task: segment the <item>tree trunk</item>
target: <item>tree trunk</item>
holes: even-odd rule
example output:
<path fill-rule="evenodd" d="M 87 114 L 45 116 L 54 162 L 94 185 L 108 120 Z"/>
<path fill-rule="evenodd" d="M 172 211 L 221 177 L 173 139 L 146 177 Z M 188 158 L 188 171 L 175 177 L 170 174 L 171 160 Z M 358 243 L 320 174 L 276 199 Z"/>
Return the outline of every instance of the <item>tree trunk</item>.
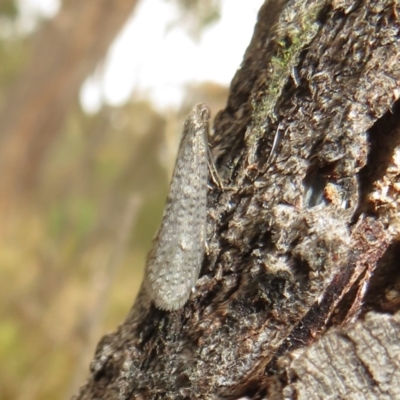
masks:
<path fill-rule="evenodd" d="M 133 0 L 64 0 L 62 8 L 56 17 L 45 24 L 34 37 L 30 56 L 20 77 L 8 88 L 0 113 L 0 169 L 8 172 L 0 174 L 0 190 L 2 194 L 0 204 L 9 204 L 16 199 L 15 193 L 22 198 L 28 193 L 35 183 L 42 160 L 53 139 L 60 130 L 67 112 L 76 99 L 82 83 L 104 57 L 112 42 L 130 15 L 137 1 Z"/>
<path fill-rule="evenodd" d="M 129 315 L 117 331 L 104 337 L 99 343 L 88 380 L 74 399 L 281 399 L 304 398 L 311 389 L 313 398 L 388 398 L 399 391 L 398 345 L 399 335 L 399 316 L 381 316 L 378 311 L 398 312 L 400 283 L 397 265 L 399 229 L 399 160 L 396 156 L 400 140 L 398 104 L 400 71 L 399 10 L 395 1 L 319 1 L 311 0 L 271 1 L 262 6 L 251 44 L 233 81 L 227 106 L 216 118 L 213 152 L 223 182 L 230 190 L 211 187 L 208 194 L 207 252 L 195 290 L 182 310 L 169 312 L 156 309 L 143 288 Z M 380 369 L 374 358 L 386 357 L 389 369 Z M 345 381 L 355 374 L 360 380 Z"/>

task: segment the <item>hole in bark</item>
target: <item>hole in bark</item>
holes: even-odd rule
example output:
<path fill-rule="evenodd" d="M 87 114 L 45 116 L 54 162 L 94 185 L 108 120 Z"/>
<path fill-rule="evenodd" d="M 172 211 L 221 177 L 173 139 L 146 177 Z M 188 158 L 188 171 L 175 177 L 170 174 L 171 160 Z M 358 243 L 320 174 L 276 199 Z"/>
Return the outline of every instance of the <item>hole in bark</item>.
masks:
<path fill-rule="evenodd" d="M 311 268 L 307 261 L 302 259 L 297 255 L 292 255 L 291 260 L 292 260 L 291 267 L 295 281 L 299 284 L 303 284 L 303 283 L 307 284 L 309 275 Z"/>
<path fill-rule="evenodd" d="M 389 246 L 389 247 L 384 255 L 379 261 L 376 269 L 369 282 L 368 288 L 364 300 L 364 312 L 372 311 L 396 313 L 400 308 L 400 278 L 399 269 L 400 249 L 400 242 L 396 242 Z"/>
<path fill-rule="evenodd" d="M 369 132 L 370 151 L 369 151 L 367 163 L 359 172 L 360 192 L 360 206 L 357 215 L 370 210 L 368 205 L 367 198 L 373 189 L 373 183 L 384 175 L 388 167 L 391 162 L 395 147 L 400 144 L 400 128 L 399 124 L 400 118 L 400 100 L 398 100 L 389 111 L 372 126 Z"/>
<path fill-rule="evenodd" d="M 324 202 L 324 189 L 327 183 L 327 179 L 320 173 L 320 170 L 314 171 L 307 174 L 303 181 L 305 189 L 304 200 L 304 204 L 306 208 L 311 208 L 316 206 Z"/>
<path fill-rule="evenodd" d="M 187 375 L 185 374 L 179 374 L 176 380 L 176 386 L 180 388 L 186 388 L 190 387 L 190 381 Z"/>

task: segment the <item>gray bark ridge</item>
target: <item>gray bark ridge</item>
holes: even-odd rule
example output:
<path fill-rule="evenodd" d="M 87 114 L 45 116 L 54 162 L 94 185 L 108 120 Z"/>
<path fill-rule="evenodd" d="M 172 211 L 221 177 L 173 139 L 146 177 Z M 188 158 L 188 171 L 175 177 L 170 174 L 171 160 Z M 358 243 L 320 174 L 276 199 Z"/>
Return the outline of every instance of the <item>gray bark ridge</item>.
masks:
<path fill-rule="evenodd" d="M 297 348 L 309 346 L 331 326 L 345 326 L 363 316 L 366 311 L 380 308 L 374 301 L 363 303 L 364 295 L 373 276 L 389 276 L 374 287 L 384 303 L 391 296 L 390 305 L 395 305 L 397 271 L 390 255 L 397 247 L 399 206 L 396 185 L 392 183 L 388 199 L 383 197 L 385 176 L 400 174 L 395 155 L 399 142 L 399 113 L 394 102 L 400 97 L 400 74 L 399 7 L 395 1 L 291 1 L 266 2 L 260 11 L 253 38 L 232 84 L 227 107 L 215 118 L 213 154 L 224 184 L 234 190 L 210 189 L 208 193 L 207 251 L 195 290 L 183 308 L 172 313 L 156 309 L 143 289 L 130 313 L 117 331 L 103 338 L 98 346 L 87 383 L 75 399 L 258 399 L 304 391 L 289 379 L 297 372 L 295 363 L 287 379 L 280 359 Z M 293 391 L 279 392 L 278 377 Z"/>
<path fill-rule="evenodd" d="M 393 316 L 368 312 L 364 321 L 358 323 L 346 329 L 332 331 L 316 343 L 308 348 L 300 349 L 281 360 L 290 383 L 283 391 L 283 397 L 279 394 L 277 398 L 284 399 L 312 400 L 317 399 L 360 399 L 371 400 L 375 399 L 388 400 L 400 398 L 400 313 Z"/>

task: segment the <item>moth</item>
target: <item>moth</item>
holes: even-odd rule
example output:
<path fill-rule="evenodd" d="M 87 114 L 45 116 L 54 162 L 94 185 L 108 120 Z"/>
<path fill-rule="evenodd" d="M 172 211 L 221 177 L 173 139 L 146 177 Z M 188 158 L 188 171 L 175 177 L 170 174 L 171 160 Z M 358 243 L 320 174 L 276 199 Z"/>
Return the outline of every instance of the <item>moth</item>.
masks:
<path fill-rule="evenodd" d="M 205 250 L 206 230 L 208 167 L 210 152 L 208 145 L 208 138 L 210 111 L 206 105 L 200 103 L 195 106 L 185 121 L 176 161 L 172 177 L 161 224 L 155 237 L 146 262 L 145 279 L 145 287 L 152 300 L 158 308 L 171 311 L 181 308 L 187 301 L 199 275 Z"/>

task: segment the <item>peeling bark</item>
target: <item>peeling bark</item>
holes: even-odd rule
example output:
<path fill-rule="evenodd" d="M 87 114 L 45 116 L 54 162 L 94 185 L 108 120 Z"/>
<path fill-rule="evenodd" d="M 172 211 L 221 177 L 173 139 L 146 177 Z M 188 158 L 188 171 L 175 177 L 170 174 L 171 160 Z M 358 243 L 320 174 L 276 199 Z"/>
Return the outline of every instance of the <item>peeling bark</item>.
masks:
<path fill-rule="evenodd" d="M 284 368 L 290 383 L 283 391 L 283 397 L 278 390 L 277 399 L 305 399 L 310 400 L 323 398 L 328 400 L 342 398 L 350 399 L 354 398 L 371 399 L 396 399 L 400 397 L 400 314 L 392 316 L 373 313 L 369 313 L 364 320 L 349 328 L 338 331 L 332 331 L 311 347 L 299 350 L 281 360 L 282 365 L 286 364 Z"/>

